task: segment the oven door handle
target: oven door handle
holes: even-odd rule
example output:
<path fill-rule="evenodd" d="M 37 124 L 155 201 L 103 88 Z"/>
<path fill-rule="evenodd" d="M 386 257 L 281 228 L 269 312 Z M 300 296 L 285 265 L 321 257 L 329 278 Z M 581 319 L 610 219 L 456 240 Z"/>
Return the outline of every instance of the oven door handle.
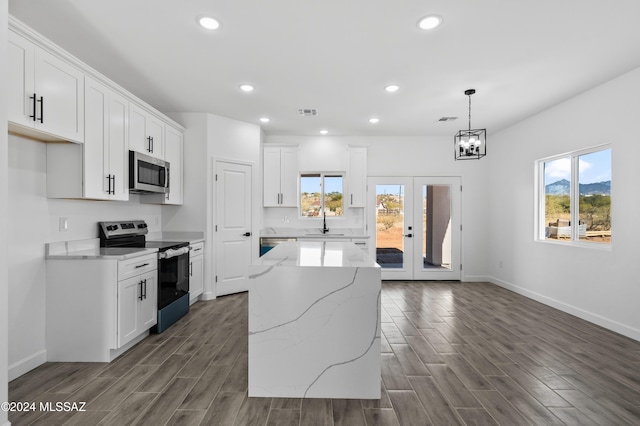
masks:
<path fill-rule="evenodd" d="M 166 251 L 159 253 L 159 259 L 167 259 L 189 253 L 190 249 L 189 247 L 180 247 L 182 248 L 174 249 L 167 249 Z"/>

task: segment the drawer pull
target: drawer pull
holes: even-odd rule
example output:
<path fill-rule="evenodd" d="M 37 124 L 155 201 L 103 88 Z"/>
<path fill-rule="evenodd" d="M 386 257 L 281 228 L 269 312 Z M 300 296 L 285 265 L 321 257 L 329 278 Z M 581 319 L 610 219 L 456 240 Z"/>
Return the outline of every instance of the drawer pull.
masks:
<path fill-rule="evenodd" d="M 145 263 L 140 265 L 135 266 L 136 269 L 144 267 L 149 265 L 149 263 Z"/>

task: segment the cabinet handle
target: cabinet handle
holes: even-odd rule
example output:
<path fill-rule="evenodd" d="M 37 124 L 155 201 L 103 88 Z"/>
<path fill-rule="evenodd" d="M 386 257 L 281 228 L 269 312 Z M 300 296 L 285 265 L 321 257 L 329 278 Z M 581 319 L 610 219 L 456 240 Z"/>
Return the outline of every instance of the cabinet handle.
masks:
<path fill-rule="evenodd" d="M 193 264 L 194 263 L 190 262 L 189 267 L 189 274 L 191 278 L 192 275 L 192 268 Z"/>
<path fill-rule="evenodd" d="M 108 185 L 107 194 L 111 194 L 111 175 L 107 175 Z"/>
<path fill-rule="evenodd" d="M 154 149 L 154 138 L 152 137 L 150 137 L 150 143 L 151 151 L 149 152 L 153 153 Z"/>
<path fill-rule="evenodd" d="M 116 191 L 116 187 L 115 183 L 116 179 L 116 175 L 112 175 L 113 183 L 112 190 L 112 194 L 114 194 L 115 196 Z"/>
<path fill-rule="evenodd" d="M 353 194 L 351 194 L 350 198 L 351 200 L 350 202 L 353 206 Z"/>
<path fill-rule="evenodd" d="M 201 248 L 197 248 L 197 249 L 192 250 L 195 252 L 202 250 Z"/>
<path fill-rule="evenodd" d="M 37 121 L 36 112 L 36 93 L 34 93 L 32 97 L 30 97 L 28 98 L 33 100 L 33 106 L 32 111 L 33 109 L 33 114 L 29 116 L 29 117 L 33 119 L 34 122 Z"/>
<path fill-rule="evenodd" d="M 149 264 L 150 263 L 146 263 L 139 265 L 135 266 L 136 269 L 141 268 L 145 266 L 148 266 Z"/>
<path fill-rule="evenodd" d="M 151 147 L 151 141 L 152 139 L 150 135 L 148 138 L 147 136 L 148 143 L 147 150 L 149 153 L 152 152 Z"/>
<path fill-rule="evenodd" d="M 37 102 L 40 102 L 40 117 L 39 119 L 40 123 L 43 123 L 43 105 L 44 103 L 43 96 L 41 96 L 39 101 Z"/>
<path fill-rule="evenodd" d="M 144 292 L 144 299 L 148 298 L 147 297 L 147 280 L 145 279 L 143 280 Z"/>
<path fill-rule="evenodd" d="M 141 281 L 139 282 L 140 290 L 140 296 L 137 298 L 142 301 L 143 299 L 143 281 Z"/>

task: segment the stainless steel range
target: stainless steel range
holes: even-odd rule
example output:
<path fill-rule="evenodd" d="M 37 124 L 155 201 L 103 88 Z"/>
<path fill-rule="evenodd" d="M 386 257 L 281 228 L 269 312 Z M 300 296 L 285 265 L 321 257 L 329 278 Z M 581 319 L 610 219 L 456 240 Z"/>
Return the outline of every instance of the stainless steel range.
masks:
<path fill-rule="evenodd" d="M 147 224 L 141 220 L 128 221 L 98 222 L 100 243 L 100 247 L 158 248 L 158 317 L 157 324 L 151 332 L 161 333 L 189 311 L 189 242 L 163 241 L 146 241 L 146 235 L 148 231 Z"/>

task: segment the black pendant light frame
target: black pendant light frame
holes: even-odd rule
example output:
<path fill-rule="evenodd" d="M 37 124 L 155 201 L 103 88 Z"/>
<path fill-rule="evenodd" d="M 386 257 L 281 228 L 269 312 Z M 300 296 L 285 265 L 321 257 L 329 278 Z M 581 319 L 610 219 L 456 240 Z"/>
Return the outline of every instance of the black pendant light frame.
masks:
<path fill-rule="evenodd" d="M 486 134 L 486 129 L 471 129 L 471 96 L 476 92 L 475 89 L 468 89 L 463 93 L 469 97 L 469 115 L 468 130 L 459 130 L 454 137 L 454 156 L 455 160 L 460 160 L 479 159 L 486 156 L 486 149 L 487 145 Z"/>

